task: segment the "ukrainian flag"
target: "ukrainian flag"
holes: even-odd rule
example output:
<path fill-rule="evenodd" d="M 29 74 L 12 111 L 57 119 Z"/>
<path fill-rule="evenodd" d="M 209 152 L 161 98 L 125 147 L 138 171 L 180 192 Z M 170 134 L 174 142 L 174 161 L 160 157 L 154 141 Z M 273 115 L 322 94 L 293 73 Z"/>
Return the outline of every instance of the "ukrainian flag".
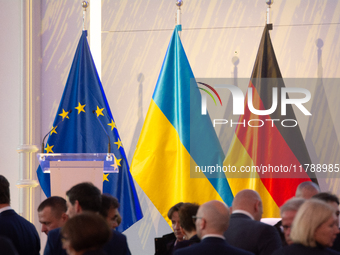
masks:
<path fill-rule="evenodd" d="M 213 166 L 223 166 L 224 155 L 212 124 L 209 115 L 201 115 L 201 96 L 192 71 L 178 34 L 181 27 L 176 26 L 169 44 L 147 115 L 139 139 L 130 169 L 134 178 L 166 220 L 168 209 L 179 202 L 195 202 L 200 204 L 214 199 L 219 200 L 231 205 L 233 197 L 224 173 L 220 174 L 211 174 L 207 172 L 197 171 L 196 166 L 200 166 L 201 171 L 204 167 Z"/>

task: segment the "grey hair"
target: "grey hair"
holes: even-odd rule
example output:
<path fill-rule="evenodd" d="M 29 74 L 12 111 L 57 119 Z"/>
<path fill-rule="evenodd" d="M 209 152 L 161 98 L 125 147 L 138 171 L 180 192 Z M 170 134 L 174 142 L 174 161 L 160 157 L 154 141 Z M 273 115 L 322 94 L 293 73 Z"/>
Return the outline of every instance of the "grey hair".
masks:
<path fill-rule="evenodd" d="M 280 211 L 281 215 L 286 211 L 298 211 L 298 210 L 300 207 L 305 201 L 305 199 L 301 198 L 292 198 L 288 200 L 280 207 Z"/>

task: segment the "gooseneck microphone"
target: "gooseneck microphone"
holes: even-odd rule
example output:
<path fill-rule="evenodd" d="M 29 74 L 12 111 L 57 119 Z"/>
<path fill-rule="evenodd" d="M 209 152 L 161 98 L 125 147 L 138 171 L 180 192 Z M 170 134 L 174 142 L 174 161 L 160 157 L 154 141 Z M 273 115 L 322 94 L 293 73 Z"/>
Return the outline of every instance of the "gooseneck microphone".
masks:
<path fill-rule="evenodd" d="M 46 138 L 52 131 L 54 129 L 58 127 L 60 123 L 64 121 L 64 118 L 62 118 L 62 120 L 58 122 L 58 124 L 49 131 L 44 137 L 42 142 L 41 153 L 44 153 L 44 146 L 45 148 L 44 142 Z M 69 113 L 73 112 L 72 111 L 71 108 L 68 112 Z"/>
<path fill-rule="evenodd" d="M 111 148 L 110 137 L 106 131 L 102 123 L 98 117 L 97 115 L 96 117 L 99 122 L 101 126 L 108 138 L 108 154 L 112 153 L 111 152 Z M 93 111 L 92 111 L 94 115 L 96 111 L 94 109 Z"/>

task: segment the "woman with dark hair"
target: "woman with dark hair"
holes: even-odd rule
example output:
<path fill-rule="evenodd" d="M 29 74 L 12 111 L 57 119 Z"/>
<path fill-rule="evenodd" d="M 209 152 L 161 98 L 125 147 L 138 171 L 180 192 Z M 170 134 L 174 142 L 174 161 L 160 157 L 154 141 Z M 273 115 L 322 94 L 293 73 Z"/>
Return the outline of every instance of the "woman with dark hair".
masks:
<path fill-rule="evenodd" d="M 66 223 L 61 230 L 63 247 L 66 251 L 68 255 L 103 255 L 107 254 L 102 250 L 103 245 L 108 242 L 111 236 L 111 230 L 106 221 L 99 215 L 94 213 L 84 212 L 84 213 L 76 215 L 69 219 Z"/>
<path fill-rule="evenodd" d="M 184 236 L 185 240 L 184 240 L 177 245 L 174 250 L 189 246 L 196 243 L 200 242 L 200 240 L 197 236 L 196 233 L 196 229 L 195 222 L 194 220 L 198 210 L 199 206 L 198 204 L 188 203 L 184 203 L 179 210 L 179 217 L 180 225 L 184 234 Z"/>

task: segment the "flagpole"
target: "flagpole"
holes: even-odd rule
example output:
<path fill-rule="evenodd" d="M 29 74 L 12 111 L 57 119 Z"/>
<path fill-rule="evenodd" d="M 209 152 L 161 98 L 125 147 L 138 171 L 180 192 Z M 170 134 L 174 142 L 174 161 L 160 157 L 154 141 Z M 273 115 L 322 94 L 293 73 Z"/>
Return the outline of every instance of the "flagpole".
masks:
<path fill-rule="evenodd" d="M 178 6 L 177 13 L 176 21 L 176 25 L 181 25 L 181 7 L 183 4 L 183 0 L 176 0 L 176 5 Z M 181 29 L 179 32 L 179 36 L 181 37 Z"/>
<path fill-rule="evenodd" d="M 86 15 L 86 10 L 89 5 L 89 3 L 87 1 L 83 1 L 82 3 L 83 11 L 83 31 L 87 30 L 85 29 Z"/>
<path fill-rule="evenodd" d="M 273 26 L 271 22 L 270 24 L 270 10 L 272 3 L 273 5 L 274 0 L 266 0 L 267 7 L 267 11 L 266 22 L 268 29 L 271 30 L 273 29 Z"/>
<path fill-rule="evenodd" d="M 17 149 L 19 156 L 19 179 L 16 184 L 19 189 L 19 214 L 31 222 L 34 220 L 34 210 L 33 206 L 34 202 L 35 192 L 34 188 L 40 184 L 35 180 L 33 172 L 35 157 L 34 153 L 38 151 L 38 147 L 34 143 L 35 139 L 34 131 L 35 127 L 34 116 L 35 104 L 33 98 L 35 98 L 33 80 L 33 55 L 32 51 L 33 45 L 33 40 L 32 36 L 33 32 L 33 1 L 21 1 L 22 15 L 21 40 L 21 70 L 22 74 L 21 78 L 20 113 L 21 124 L 19 140 L 20 144 Z"/>

